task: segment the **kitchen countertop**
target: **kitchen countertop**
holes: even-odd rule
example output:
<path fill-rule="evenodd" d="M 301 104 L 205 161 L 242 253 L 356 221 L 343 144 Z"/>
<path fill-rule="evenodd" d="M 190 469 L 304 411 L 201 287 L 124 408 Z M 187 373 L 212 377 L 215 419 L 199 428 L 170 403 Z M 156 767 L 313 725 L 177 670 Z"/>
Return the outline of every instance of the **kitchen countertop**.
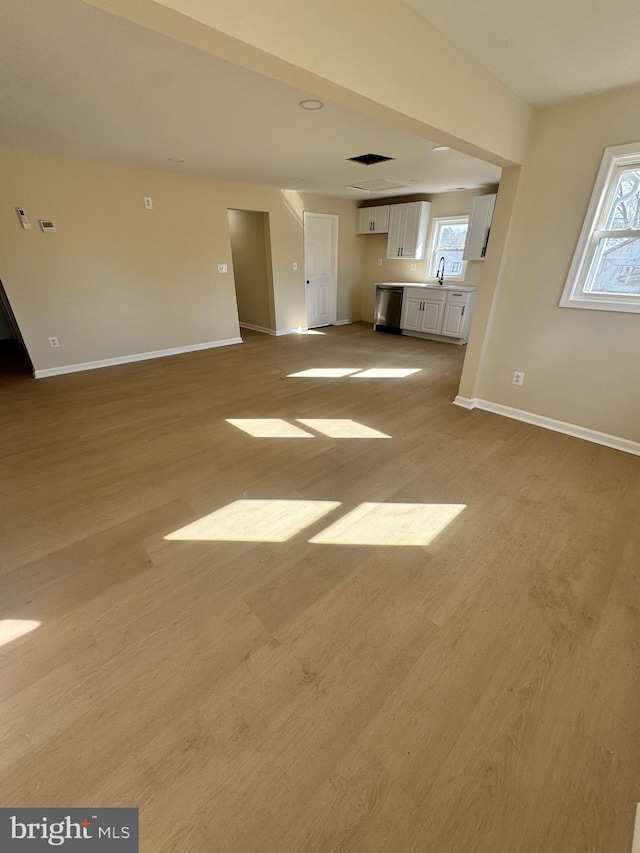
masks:
<path fill-rule="evenodd" d="M 446 283 L 442 285 L 435 283 L 428 282 L 424 283 L 418 282 L 377 282 L 376 285 L 390 285 L 398 287 L 405 287 L 440 290 L 451 290 L 469 292 L 473 292 L 477 291 L 478 287 L 465 286 L 460 284 Z"/>

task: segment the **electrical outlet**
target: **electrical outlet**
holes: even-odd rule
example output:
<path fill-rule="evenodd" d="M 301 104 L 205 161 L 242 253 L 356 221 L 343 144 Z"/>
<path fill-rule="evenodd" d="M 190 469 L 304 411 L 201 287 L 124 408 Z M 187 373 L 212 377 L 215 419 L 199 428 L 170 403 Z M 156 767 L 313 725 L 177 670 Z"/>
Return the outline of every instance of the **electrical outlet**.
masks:
<path fill-rule="evenodd" d="M 417 266 L 415 263 L 411 263 L 413 264 L 410 264 L 410 271 L 415 271 Z"/>
<path fill-rule="evenodd" d="M 222 274 L 223 273 L 228 273 L 228 265 L 226 264 L 218 264 L 218 272 Z"/>
<path fill-rule="evenodd" d="M 295 260 L 292 264 L 292 267 L 294 271 L 297 271 L 298 267 L 297 261 L 296 263 Z"/>
<path fill-rule="evenodd" d="M 145 208 L 149 210 L 153 209 L 153 205 L 152 200 L 150 197 L 144 197 L 144 200 Z"/>
<path fill-rule="evenodd" d="M 59 340 L 57 337 L 53 336 L 48 338 L 49 342 L 49 343 L 52 348 L 58 348 L 60 345 Z"/>
<path fill-rule="evenodd" d="M 382 266 L 383 262 L 382 258 L 379 258 L 377 261 L 378 266 Z"/>
<path fill-rule="evenodd" d="M 525 377 L 525 373 L 520 371 L 514 371 L 512 380 L 512 384 L 519 386 L 522 386 Z"/>

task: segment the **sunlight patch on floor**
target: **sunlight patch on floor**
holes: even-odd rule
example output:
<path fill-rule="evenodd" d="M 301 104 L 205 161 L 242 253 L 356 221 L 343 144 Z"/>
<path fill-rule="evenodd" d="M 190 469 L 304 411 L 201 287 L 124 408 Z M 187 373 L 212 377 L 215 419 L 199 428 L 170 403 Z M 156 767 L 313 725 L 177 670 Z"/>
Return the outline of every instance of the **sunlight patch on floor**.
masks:
<path fill-rule="evenodd" d="M 2 619 L 0 622 L 0 647 L 40 627 L 42 622 L 34 620 L 10 619 Z"/>
<path fill-rule="evenodd" d="M 372 368 L 353 374 L 351 378 L 403 378 L 421 371 L 423 369 L 417 368 L 410 369 L 408 368 Z"/>
<path fill-rule="evenodd" d="M 299 326 L 295 331 L 296 334 L 309 335 L 321 335 L 323 336 L 327 333 L 314 329 L 304 329 Z"/>
<path fill-rule="evenodd" d="M 350 419 L 316 419 L 298 418 L 297 421 L 331 438 L 390 438 L 390 436 Z"/>
<path fill-rule="evenodd" d="M 234 502 L 164 537 L 167 540 L 284 542 L 341 505 L 340 502 L 330 501 L 290 500 L 248 500 L 242 499 Z"/>
<path fill-rule="evenodd" d="M 254 437 L 265 438 L 313 438 L 315 436 L 299 427 L 284 420 L 275 418 L 263 419 L 258 418 L 252 419 L 226 419 L 226 422 L 232 425 Z"/>
<path fill-rule="evenodd" d="M 361 368 L 312 368 L 307 370 L 288 375 L 288 378 L 294 377 L 315 378 L 338 378 L 348 376 L 361 370 Z"/>
<path fill-rule="evenodd" d="M 426 546 L 440 533 L 467 507 L 462 504 L 372 503 L 367 501 L 308 541 L 315 544 L 391 546 Z"/>

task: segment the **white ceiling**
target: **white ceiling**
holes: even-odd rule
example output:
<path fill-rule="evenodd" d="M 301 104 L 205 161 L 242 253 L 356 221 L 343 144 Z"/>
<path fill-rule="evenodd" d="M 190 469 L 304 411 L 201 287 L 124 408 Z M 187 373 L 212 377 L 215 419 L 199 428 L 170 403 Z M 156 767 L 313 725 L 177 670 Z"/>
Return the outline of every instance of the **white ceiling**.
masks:
<path fill-rule="evenodd" d="M 431 142 L 381 124 L 331 102 L 317 113 L 299 109 L 298 102 L 314 93 L 288 87 L 75 0 L 1 0 L 0 19 L 0 145 L 148 168 L 171 170 L 223 180 L 273 186 L 359 199 L 414 193 L 434 193 L 456 188 L 473 188 L 499 181 L 500 168 L 453 151 L 434 153 Z M 369 194 L 344 187 L 384 179 L 403 188 Z M 371 152 L 393 157 L 391 162 L 370 166 L 348 163 L 346 158 Z M 185 159 L 183 164 L 169 163 L 169 156 Z"/>
<path fill-rule="evenodd" d="M 481 0 L 404 0 L 453 42 L 524 99 L 540 106 L 591 93 L 640 82 L 640 3 L 636 0 Z"/>

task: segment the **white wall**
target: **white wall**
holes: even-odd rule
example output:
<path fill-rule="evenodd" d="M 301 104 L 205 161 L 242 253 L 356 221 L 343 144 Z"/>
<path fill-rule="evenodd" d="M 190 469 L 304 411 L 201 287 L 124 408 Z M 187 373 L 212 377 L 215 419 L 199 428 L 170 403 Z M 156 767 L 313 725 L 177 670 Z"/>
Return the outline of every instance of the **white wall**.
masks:
<path fill-rule="evenodd" d="M 270 217 L 276 329 L 293 329 L 306 324 L 303 255 L 303 213 L 305 209 L 340 215 L 338 303 L 338 319 L 359 319 L 361 248 L 355 236 L 355 202 L 249 185 L 218 183 L 200 179 L 6 150 L 0 153 L 0 176 L 5 204 L 0 210 L 0 275 L 36 370 L 236 338 L 239 332 L 227 214 L 227 208 L 267 211 Z M 32 221 L 51 217 L 58 227 L 55 234 L 23 230 L 15 214 L 15 206 L 23 205 Z M 49 347 L 48 336 L 60 338 L 60 349 Z M 154 210 L 145 210 L 143 197 L 151 196 Z M 229 265 L 228 275 L 217 273 L 219 262 Z"/>
<path fill-rule="evenodd" d="M 640 440 L 640 315 L 558 307 L 605 147 L 640 141 L 640 87 L 632 87 L 539 111 L 530 157 L 523 168 L 507 247 L 502 263 L 502 283 L 495 307 L 495 317 L 489 328 L 483 365 L 474 390 L 468 376 L 463 382 L 462 393 L 634 441 Z M 521 389 L 511 383 L 513 370 L 525 371 L 525 382 Z"/>

